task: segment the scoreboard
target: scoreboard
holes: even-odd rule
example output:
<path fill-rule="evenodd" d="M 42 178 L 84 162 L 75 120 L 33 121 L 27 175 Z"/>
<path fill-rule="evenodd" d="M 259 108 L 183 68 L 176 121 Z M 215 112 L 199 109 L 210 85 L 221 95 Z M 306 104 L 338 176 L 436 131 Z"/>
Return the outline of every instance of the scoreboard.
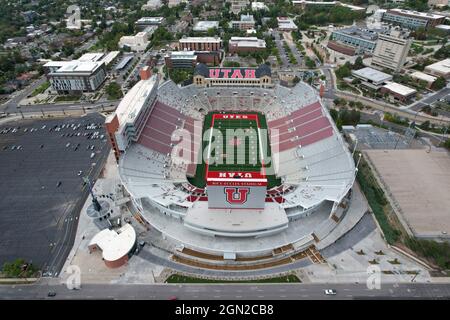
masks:
<path fill-rule="evenodd" d="M 267 180 L 264 174 L 260 172 L 239 172 L 229 171 L 225 172 L 217 171 L 209 171 L 207 175 L 207 183 L 208 207 L 212 209 L 216 208 L 231 209 L 264 209 L 265 203 L 265 199 L 267 188 Z"/>

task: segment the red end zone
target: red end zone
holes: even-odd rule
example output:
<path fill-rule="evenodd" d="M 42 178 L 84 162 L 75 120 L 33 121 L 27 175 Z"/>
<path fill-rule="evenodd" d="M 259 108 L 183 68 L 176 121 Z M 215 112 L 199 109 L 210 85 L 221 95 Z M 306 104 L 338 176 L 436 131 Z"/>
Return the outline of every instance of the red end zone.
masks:
<path fill-rule="evenodd" d="M 227 171 L 229 172 L 213 171 L 209 171 L 207 175 L 207 185 L 224 186 L 267 186 L 267 180 L 265 174 L 258 172 L 235 172 Z"/>
<path fill-rule="evenodd" d="M 255 114 L 231 114 L 227 113 L 225 114 L 213 114 L 213 120 L 211 128 L 212 127 L 213 127 L 215 118 L 216 119 L 227 119 L 234 120 L 232 119 L 240 120 L 238 119 L 253 120 L 258 121 L 258 120 L 258 116 Z M 258 122 L 258 126 L 259 126 L 259 122 Z"/>

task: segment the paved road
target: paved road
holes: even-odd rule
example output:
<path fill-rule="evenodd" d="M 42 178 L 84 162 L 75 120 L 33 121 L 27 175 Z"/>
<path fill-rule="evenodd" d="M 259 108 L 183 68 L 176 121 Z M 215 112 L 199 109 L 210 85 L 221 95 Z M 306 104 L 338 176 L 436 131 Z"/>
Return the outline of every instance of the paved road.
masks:
<path fill-rule="evenodd" d="M 411 299 L 415 298 L 450 299 L 450 284 L 419 284 L 415 283 L 405 284 L 382 284 L 380 289 L 369 290 L 365 284 L 193 284 L 185 285 L 168 284 L 134 285 L 110 284 L 112 285 L 94 284 L 82 285 L 81 290 L 70 290 L 64 285 L 50 285 L 43 283 L 39 285 L 6 285 L 0 286 L 0 299 L 63 299 L 67 300 L 82 299 L 125 299 L 132 300 L 141 299 L 148 300 L 155 299 L 166 300 L 174 296 L 181 300 L 285 300 L 318 299 L 332 300 L 341 299 Z M 328 296 L 324 294 L 324 290 L 330 288 L 337 290 L 337 296 Z M 55 292 L 56 296 L 52 298 L 46 295 L 51 291 Z"/>
<path fill-rule="evenodd" d="M 109 102 L 84 103 L 73 103 L 51 104 L 44 104 L 36 105 L 22 106 L 18 108 L 17 105 L 8 104 L 6 112 L 11 113 L 25 114 L 30 113 L 38 113 L 46 115 L 47 114 L 57 112 L 61 112 L 80 111 L 84 110 L 86 112 L 94 110 L 101 111 L 114 107 L 114 108 L 118 105 L 120 101 L 107 101 Z M 4 106 L 0 107 L 0 111 L 3 111 Z"/>
<path fill-rule="evenodd" d="M 25 98 L 30 94 L 38 87 L 42 84 L 47 80 L 45 77 L 42 77 L 32 83 L 27 87 L 20 91 L 12 93 L 12 98 L 5 103 L 1 105 L 0 106 L 0 111 L 3 112 L 15 112 L 17 106 L 21 100 Z"/>
<path fill-rule="evenodd" d="M 444 88 L 436 92 L 431 95 L 424 98 L 419 101 L 412 104 L 401 109 L 408 109 L 416 111 L 418 111 L 425 106 L 429 105 L 443 98 L 444 98 L 448 95 L 450 95 L 450 87 L 444 87 Z"/>

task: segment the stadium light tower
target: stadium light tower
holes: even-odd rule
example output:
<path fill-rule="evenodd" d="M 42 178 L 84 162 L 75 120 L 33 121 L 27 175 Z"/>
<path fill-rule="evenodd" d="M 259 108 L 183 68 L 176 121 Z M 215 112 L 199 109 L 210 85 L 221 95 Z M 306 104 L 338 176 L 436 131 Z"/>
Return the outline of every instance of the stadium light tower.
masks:
<path fill-rule="evenodd" d="M 91 182 L 89 178 L 87 177 L 83 177 L 83 181 L 87 183 L 88 185 L 89 190 L 92 197 L 92 202 L 95 209 L 95 210 L 99 212 L 101 210 L 101 206 L 96 197 L 94 194 Z"/>

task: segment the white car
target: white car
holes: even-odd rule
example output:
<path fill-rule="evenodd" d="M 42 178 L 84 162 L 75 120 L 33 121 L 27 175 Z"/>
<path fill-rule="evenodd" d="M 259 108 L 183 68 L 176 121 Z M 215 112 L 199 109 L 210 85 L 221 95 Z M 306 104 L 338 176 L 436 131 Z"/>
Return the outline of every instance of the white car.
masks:
<path fill-rule="evenodd" d="M 335 295 L 337 294 L 336 290 L 332 289 L 325 289 L 324 291 L 325 295 Z"/>

